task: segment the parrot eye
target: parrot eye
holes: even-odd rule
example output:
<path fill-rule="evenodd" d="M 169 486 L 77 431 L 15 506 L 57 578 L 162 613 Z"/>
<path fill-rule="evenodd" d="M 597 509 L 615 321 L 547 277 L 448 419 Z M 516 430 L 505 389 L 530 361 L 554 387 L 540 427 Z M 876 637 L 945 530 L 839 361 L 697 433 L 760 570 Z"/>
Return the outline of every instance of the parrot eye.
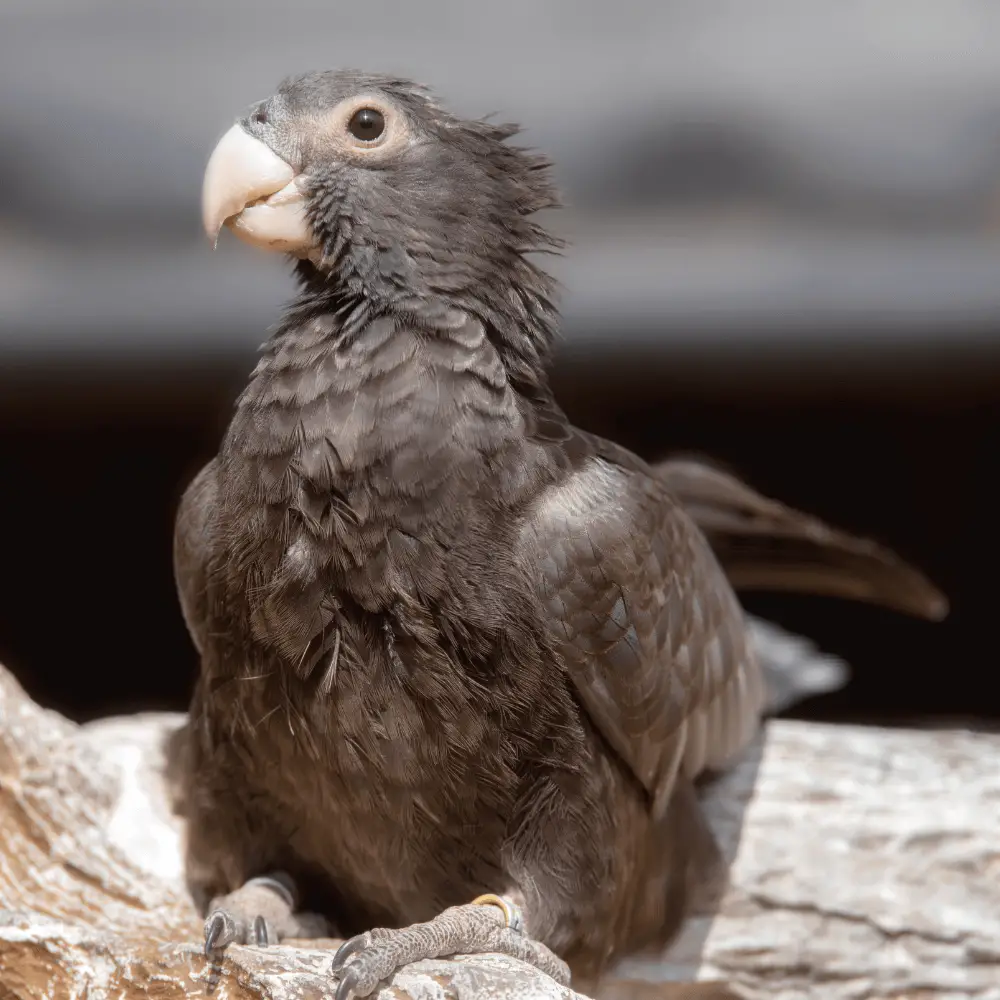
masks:
<path fill-rule="evenodd" d="M 367 143 L 374 142 L 382 136 L 385 130 L 385 117 L 381 112 L 373 108 L 366 107 L 360 109 L 354 113 L 348 123 L 348 130 L 356 139 Z"/>

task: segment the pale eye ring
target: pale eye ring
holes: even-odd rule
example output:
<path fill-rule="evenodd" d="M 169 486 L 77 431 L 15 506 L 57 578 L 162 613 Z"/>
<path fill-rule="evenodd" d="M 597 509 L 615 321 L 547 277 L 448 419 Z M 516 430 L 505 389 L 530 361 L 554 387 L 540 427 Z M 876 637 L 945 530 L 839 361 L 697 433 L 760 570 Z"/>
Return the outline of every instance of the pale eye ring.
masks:
<path fill-rule="evenodd" d="M 366 143 L 373 143 L 380 139 L 385 131 L 386 125 L 385 116 L 375 108 L 369 107 L 363 107 L 354 112 L 348 123 L 348 131 L 357 139 Z"/>

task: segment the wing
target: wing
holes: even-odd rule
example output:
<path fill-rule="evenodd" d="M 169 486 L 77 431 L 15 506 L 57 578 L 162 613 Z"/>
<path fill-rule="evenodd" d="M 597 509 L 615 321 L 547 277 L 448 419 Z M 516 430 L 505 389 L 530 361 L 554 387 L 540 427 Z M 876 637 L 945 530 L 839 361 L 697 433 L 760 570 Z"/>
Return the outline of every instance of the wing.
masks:
<path fill-rule="evenodd" d="M 939 620 L 947 614 L 948 600 L 926 577 L 883 546 L 836 529 L 811 516 L 758 493 L 734 477 L 700 460 L 670 459 L 655 467 L 656 473 L 706 535 L 735 588 L 796 591 L 865 601 L 931 620 Z"/>
<path fill-rule="evenodd" d="M 196 475 L 183 494 L 175 520 L 173 554 L 175 579 L 183 616 L 198 653 L 203 653 L 207 631 L 207 604 L 205 596 L 206 571 L 209 541 L 209 519 L 216 502 L 216 463 L 213 459 Z"/>
<path fill-rule="evenodd" d="M 665 807 L 678 772 L 691 776 L 723 765 L 755 733 L 764 699 L 763 682 L 749 646 L 743 613 L 706 540 L 659 480 L 638 468 L 625 468 L 594 455 L 566 480 L 543 494 L 529 512 L 520 534 L 521 556 L 534 572 L 540 594 L 561 643 L 565 663 L 589 717 L 654 799 L 654 809 Z"/>

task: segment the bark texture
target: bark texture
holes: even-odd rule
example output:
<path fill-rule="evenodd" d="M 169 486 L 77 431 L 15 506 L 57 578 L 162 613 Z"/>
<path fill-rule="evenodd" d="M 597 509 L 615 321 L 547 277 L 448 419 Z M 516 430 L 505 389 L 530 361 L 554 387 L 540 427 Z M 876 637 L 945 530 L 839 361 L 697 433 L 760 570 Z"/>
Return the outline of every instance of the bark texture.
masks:
<path fill-rule="evenodd" d="M 718 915 L 694 918 L 667 956 L 629 961 L 606 996 L 655 996 L 655 987 L 632 982 L 690 977 L 727 979 L 752 1000 L 809 997 L 833 1000 L 1000 998 L 1000 736 L 951 731 L 894 731 L 775 722 L 739 766 L 704 790 L 709 818 L 731 862 L 730 883 Z M 333 941 L 266 949 L 232 947 L 221 967 L 210 965 L 200 953 L 201 924 L 181 881 L 183 822 L 172 811 L 172 738 L 184 721 L 181 715 L 147 714 L 78 726 L 32 702 L 8 672 L 0 668 L 0 999 L 39 998 L 240 998 L 280 1000 L 333 997 L 328 969 Z M 380 999 L 441 998 L 496 1000 L 507 997 L 572 998 L 574 994 L 514 959 L 487 957 L 415 963 L 381 990 Z"/>

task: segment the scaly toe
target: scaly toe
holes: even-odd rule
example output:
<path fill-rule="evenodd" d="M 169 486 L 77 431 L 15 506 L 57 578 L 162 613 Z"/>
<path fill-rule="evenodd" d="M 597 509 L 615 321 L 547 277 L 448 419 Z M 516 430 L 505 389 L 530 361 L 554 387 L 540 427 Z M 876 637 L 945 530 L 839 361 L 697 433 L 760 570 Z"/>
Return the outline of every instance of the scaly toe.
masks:
<path fill-rule="evenodd" d="M 282 900 L 289 912 L 293 911 L 297 904 L 297 896 L 294 881 L 284 873 L 276 872 L 271 875 L 259 876 L 249 880 L 244 884 L 243 888 L 252 887 L 258 887 L 267 888 Z"/>

